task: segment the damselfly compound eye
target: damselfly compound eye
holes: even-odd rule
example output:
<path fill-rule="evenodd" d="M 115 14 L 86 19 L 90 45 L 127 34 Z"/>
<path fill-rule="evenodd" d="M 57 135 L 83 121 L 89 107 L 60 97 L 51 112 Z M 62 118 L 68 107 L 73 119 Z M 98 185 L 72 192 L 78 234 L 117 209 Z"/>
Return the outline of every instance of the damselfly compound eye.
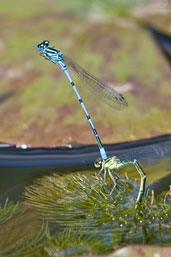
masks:
<path fill-rule="evenodd" d="M 50 41 L 46 40 L 37 45 L 37 50 L 41 51 L 42 50 L 48 47 L 49 46 L 49 42 Z"/>
<path fill-rule="evenodd" d="M 49 42 L 50 41 L 46 40 L 44 41 L 43 42 L 44 46 L 47 47 L 49 46 Z"/>
<path fill-rule="evenodd" d="M 96 168 L 100 168 L 102 163 L 102 162 L 101 158 L 99 158 L 95 161 L 94 165 Z"/>

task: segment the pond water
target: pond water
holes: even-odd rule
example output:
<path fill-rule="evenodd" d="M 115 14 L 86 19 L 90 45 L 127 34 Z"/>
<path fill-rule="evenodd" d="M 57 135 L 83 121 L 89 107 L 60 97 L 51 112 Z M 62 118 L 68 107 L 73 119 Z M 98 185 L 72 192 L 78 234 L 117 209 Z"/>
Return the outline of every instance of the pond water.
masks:
<path fill-rule="evenodd" d="M 108 155 L 118 157 L 122 160 L 138 160 L 147 176 L 147 180 L 145 196 L 141 205 L 135 210 L 135 203 L 138 192 L 140 178 L 134 167 L 127 167 L 118 171 L 121 177 L 113 193 L 109 195 L 113 186 L 108 177 L 105 185 L 102 179 L 97 180 L 94 174 L 98 171 L 94 167 L 94 162 L 99 156 L 98 148 L 94 145 L 56 148 L 33 148 L 19 147 L 1 144 L 0 151 L 0 197 L 1 201 L 0 214 L 0 255 L 5 256 L 63 256 L 76 255 L 84 253 L 102 254 L 107 253 L 126 245 L 133 244 L 146 244 L 169 245 L 171 241 L 170 228 L 171 224 L 169 215 L 171 214 L 169 185 L 171 184 L 171 135 L 166 135 L 155 138 L 117 144 L 105 145 Z M 152 190 L 155 191 L 152 197 Z"/>

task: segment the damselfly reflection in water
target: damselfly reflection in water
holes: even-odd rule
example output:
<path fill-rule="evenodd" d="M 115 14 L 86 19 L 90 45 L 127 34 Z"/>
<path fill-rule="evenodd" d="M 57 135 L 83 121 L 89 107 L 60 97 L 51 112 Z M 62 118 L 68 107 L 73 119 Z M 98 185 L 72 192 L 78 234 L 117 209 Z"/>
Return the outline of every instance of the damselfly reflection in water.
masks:
<path fill-rule="evenodd" d="M 136 206 L 141 202 L 144 193 L 146 176 L 142 169 L 136 160 L 130 161 L 122 161 L 115 156 L 108 158 L 105 148 L 102 144 L 99 136 L 92 121 L 88 112 L 84 104 L 70 75 L 67 67 L 69 67 L 76 72 L 79 77 L 95 91 L 99 94 L 103 100 L 107 100 L 108 104 L 116 109 L 120 109 L 128 105 L 126 100 L 123 95 L 119 93 L 115 90 L 113 88 L 109 87 L 102 82 L 94 76 L 73 61 L 69 58 L 62 54 L 61 51 L 49 46 L 50 42 L 46 40 L 37 45 L 37 50 L 42 51 L 41 54 L 44 57 L 49 61 L 57 65 L 59 64 L 62 69 L 66 75 L 75 93 L 86 116 L 91 127 L 98 144 L 102 160 L 97 160 L 95 163 L 95 167 L 100 168 L 100 170 L 97 175 L 99 177 L 103 171 L 104 173 L 104 183 L 106 180 L 106 174 L 108 173 L 113 182 L 114 186 L 112 190 L 113 191 L 116 185 L 116 180 L 113 175 L 111 171 L 117 170 L 126 165 L 132 164 L 137 170 L 141 177 L 141 181 L 138 196 L 136 202 Z M 115 175 L 117 179 L 119 177 Z"/>

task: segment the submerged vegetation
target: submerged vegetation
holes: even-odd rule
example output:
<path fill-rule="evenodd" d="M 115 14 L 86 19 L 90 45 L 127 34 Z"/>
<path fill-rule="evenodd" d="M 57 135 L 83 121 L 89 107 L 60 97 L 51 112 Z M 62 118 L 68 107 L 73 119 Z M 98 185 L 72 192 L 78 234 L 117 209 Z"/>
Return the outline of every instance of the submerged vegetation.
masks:
<path fill-rule="evenodd" d="M 127 178 L 120 180 L 112 194 L 110 194 L 113 184 L 108 181 L 105 185 L 102 179 L 96 179 L 91 174 L 86 176 L 78 173 L 61 176 L 56 174 L 39 179 L 30 186 L 25 189 L 24 198 L 21 203 L 13 204 L 7 201 L 1 209 L 0 216 L 1 231 L 0 235 L 1 239 L 1 243 L 0 252 L 1 256 L 21 257 L 42 256 L 62 256 L 79 255 L 85 253 L 102 254 L 110 252 L 125 245 L 134 244 L 147 244 L 168 245 L 171 241 L 170 230 L 171 224 L 169 218 L 171 214 L 170 199 L 170 191 L 163 193 L 159 196 L 151 196 L 151 192 L 147 190 L 146 194 L 141 205 L 135 210 L 136 192 L 139 183 Z"/>
<path fill-rule="evenodd" d="M 8 198 L 7 198 L 3 206 L 0 205 L 0 226 L 4 225 L 11 219 L 18 214 L 19 210 L 19 202 L 18 202 L 15 204 L 14 204 L 10 202 L 9 202 Z"/>

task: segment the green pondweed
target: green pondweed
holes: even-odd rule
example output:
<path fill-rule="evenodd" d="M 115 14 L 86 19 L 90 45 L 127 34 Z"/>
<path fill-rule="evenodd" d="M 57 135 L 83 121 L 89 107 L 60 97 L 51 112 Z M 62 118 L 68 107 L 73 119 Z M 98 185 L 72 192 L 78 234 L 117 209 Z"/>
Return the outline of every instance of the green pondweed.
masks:
<path fill-rule="evenodd" d="M 104 184 L 102 179 L 95 180 L 94 176 L 88 175 L 82 175 L 78 173 L 61 176 L 56 174 L 39 179 L 30 186 L 26 188 L 24 195 L 24 199 L 20 204 L 22 212 L 16 216 L 14 215 L 7 223 L 3 231 L 1 226 L 2 235 L 0 232 L 0 253 L 2 256 L 19 257 L 35 257 L 64 256 L 79 255 L 85 253 L 102 254 L 110 252 L 125 245 L 134 244 L 146 244 L 169 245 L 171 241 L 170 234 L 170 229 L 171 225 L 170 220 L 171 211 L 170 202 L 170 191 L 164 192 L 158 196 L 152 197 L 150 191 L 146 192 L 146 196 L 139 207 L 135 210 L 136 193 L 134 189 L 137 188 L 137 182 L 127 179 L 118 181 L 117 186 L 111 196 L 110 194 L 113 184 L 108 182 Z"/>
<path fill-rule="evenodd" d="M 7 198 L 4 204 L 5 205 L 0 205 L 0 226 L 5 224 L 11 219 L 18 214 L 20 205 L 18 201 L 16 204 L 15 204 L 11 202 L 9 202 L 8 198 Z"/>
<path fill-rule="evenodd" d="M 147 192 L 142 204 L 135 210 L 135 188 L 137 188 L 137 182 L 126 179 L 118 182 L 114 191 L 111 196 L 110 194 L 113 184 L 111 183 L 104 184 L 102 179 L 97 180 L 95 184 L 93 175 L 86 176 L 79 174 L 60 176 L 56 174 L 52 176 L 47 176 L 39 180 L 34 184 L 26 189 L 24 196 L 25 196 L 25 205 L 34 209 L 43 220 L 46 220 L 51 222 L 62 229 L 74 229 L 74 234 L 80 228 L 85 235 L 90 234 L 96 236 L 100 234 L 103 239 L 108 235 L 109 245 L 114 244 L 125 245 L 131 243 L 145 243 L 151 242 L 155 243 L 155 238 L 158 243 L 158 238 L 163 237 L 160 235 L 166 235 L 165 244 L 170 240 L 168 232 L 170 227 L 169 215 L 171 214 L 171 208 L 169 204 L 170 199 L 167 194 L 167 202 L 166 199 L 166 193 L 156 197 L 152 205 L 151 202 L 151 191 Z"/>

